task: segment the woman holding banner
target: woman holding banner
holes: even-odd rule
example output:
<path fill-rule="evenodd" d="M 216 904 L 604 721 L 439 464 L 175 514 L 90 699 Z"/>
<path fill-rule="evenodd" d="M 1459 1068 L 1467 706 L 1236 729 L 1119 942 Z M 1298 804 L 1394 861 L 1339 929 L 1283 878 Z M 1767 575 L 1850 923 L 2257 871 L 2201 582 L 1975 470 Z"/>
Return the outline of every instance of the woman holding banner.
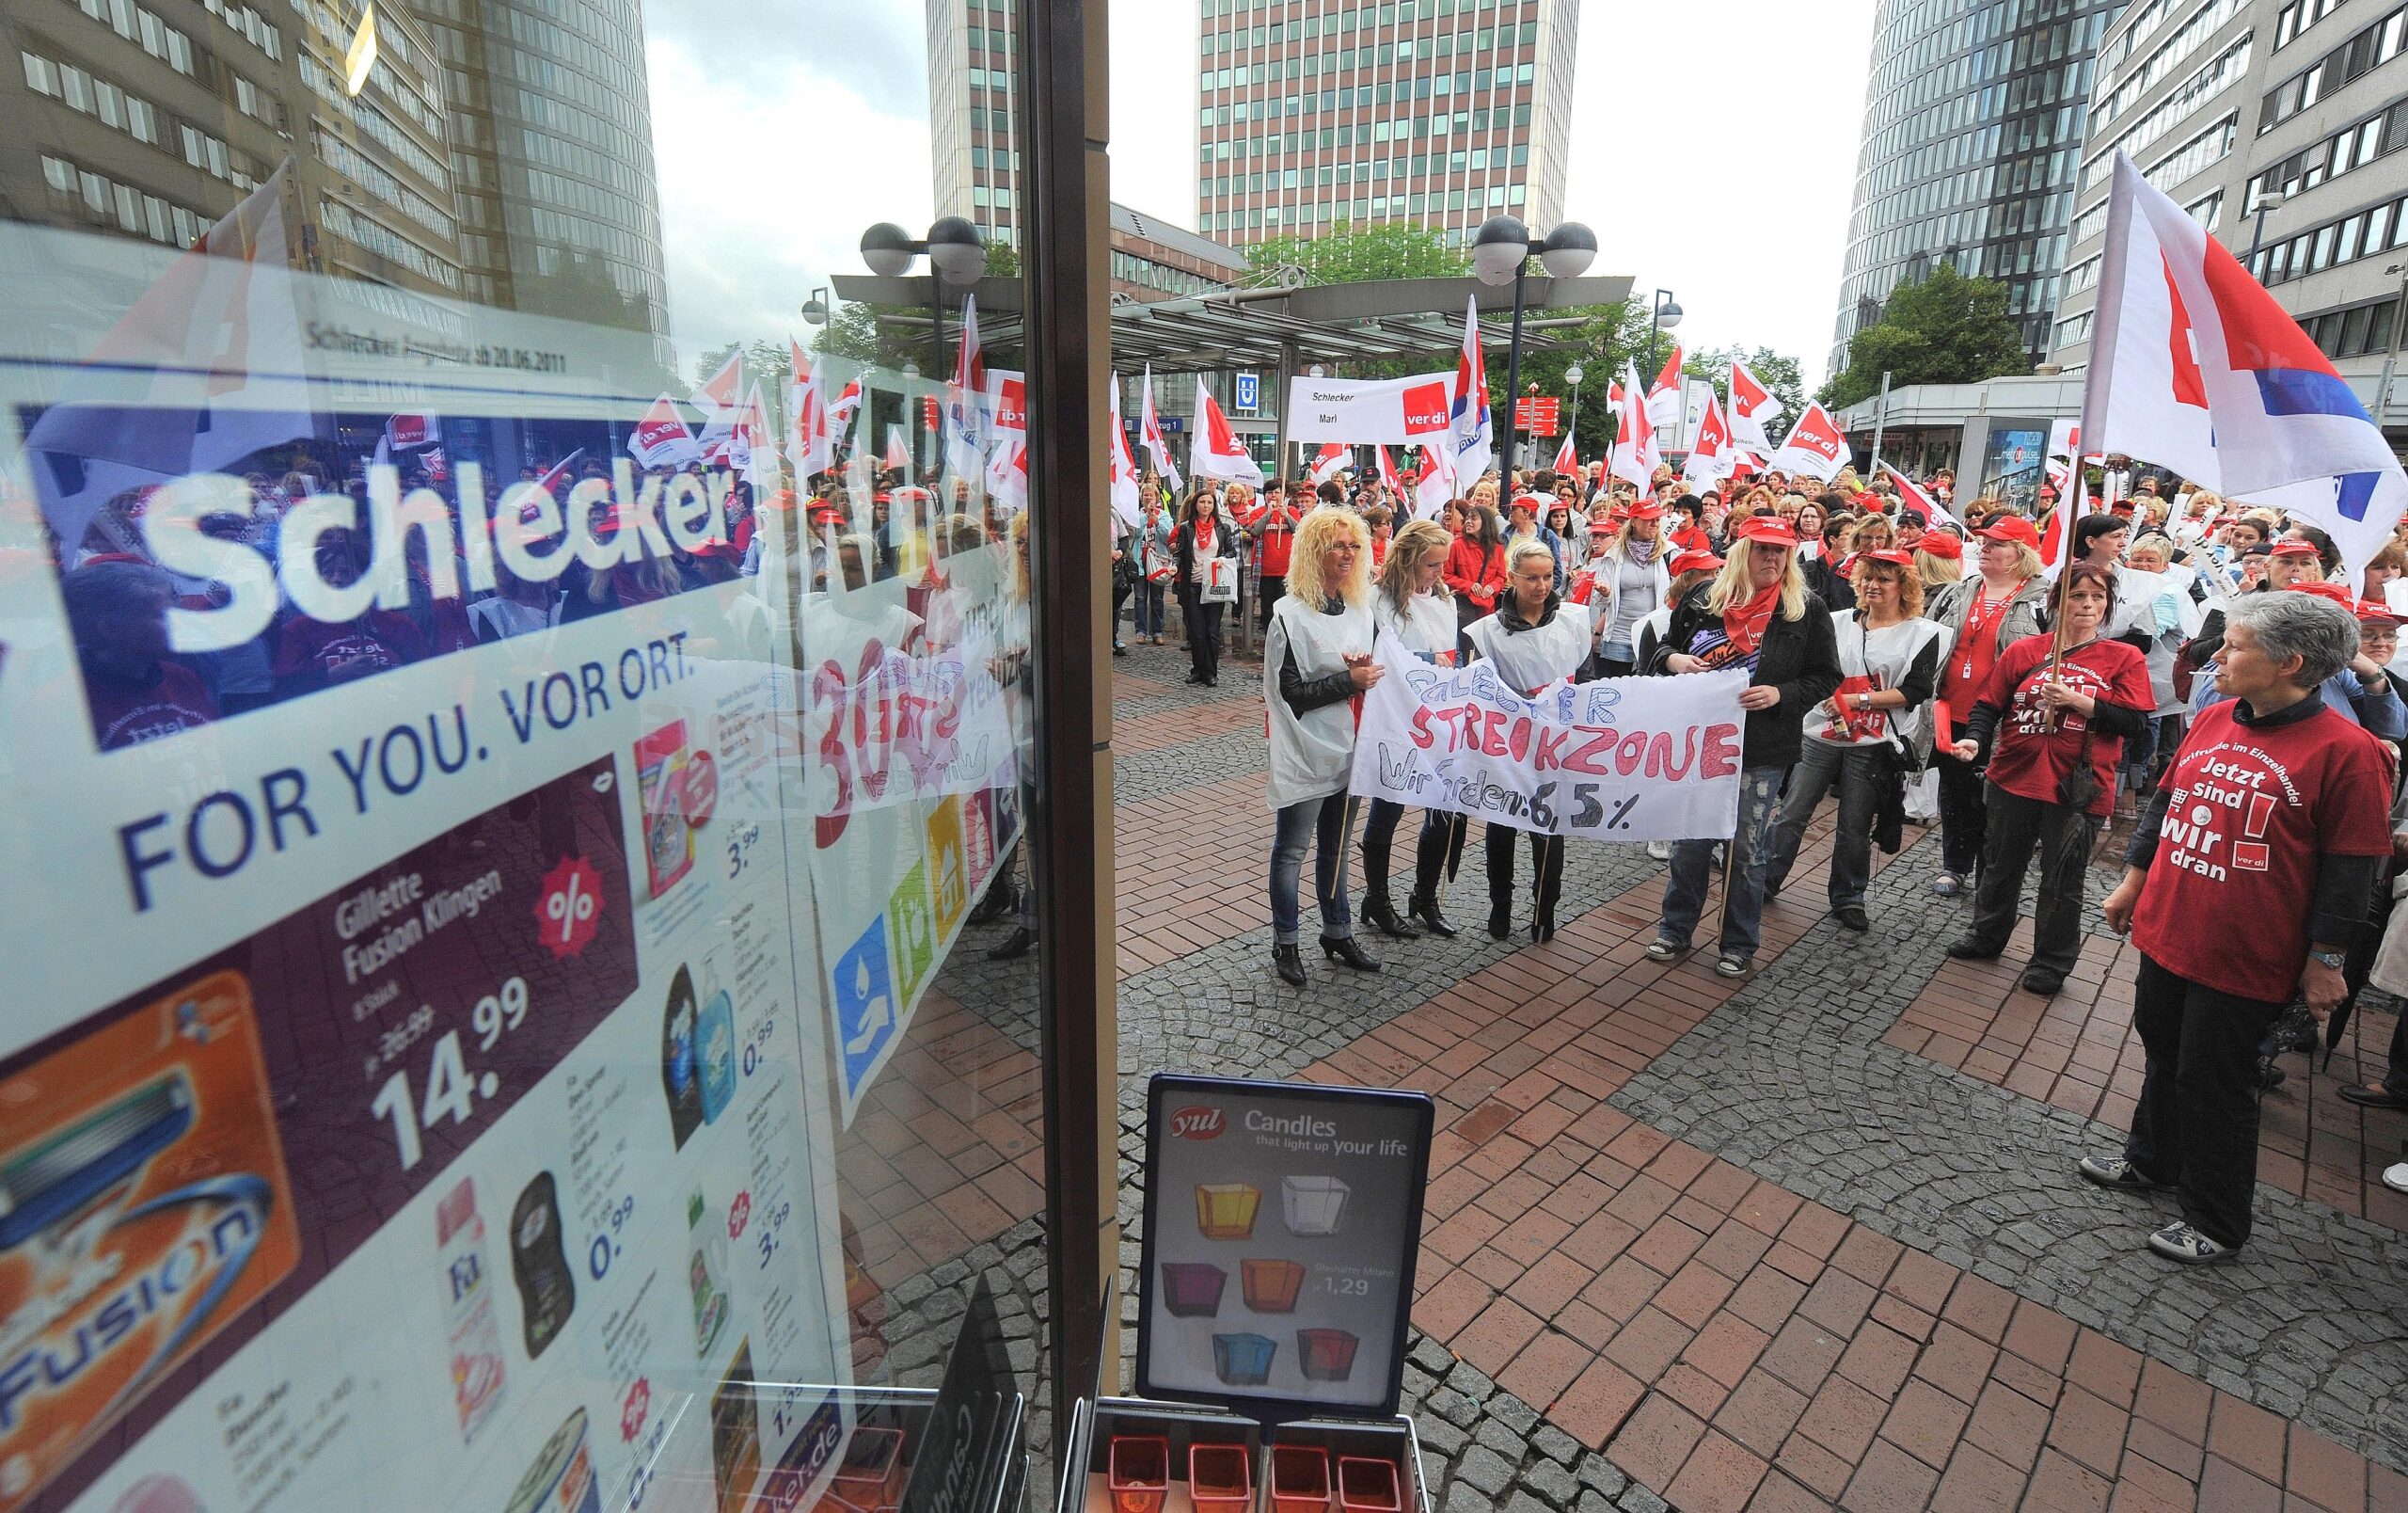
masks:
<path fill-rule="evenodd" d="M 1890 548 L 1859 556 L 1851 580 L 1857 609 L 1832 619 L 1843 679 L 1836 693 L 1806 715 L 1802 751 L 1773 834 L 1765 883 L 1766 896 L 1778 895 L 1795 863 L 1805 827 L 1827 792 L 1838 788 L 1839 811 L 1828 890 L 1833 918 L 1858 933 L 1870 930 L 1864 905 L 1876 824 L 1903 823 L 1906 772 L 1915 766 L 1922 708 L 1931 700 L 1950 638 L 1943 627 L 1921 617 L 1923 588 L 1911 552 Z M 1885 850 L 1896 850 L 1895 834 L 1884 837 Z"/>
<path fill-rule="evenodd" d="M 1171 550 L 1176 583 L 1192 664 L 1187 682 L 1216 687 L 1222 631 L 1223 601 L 1207 601 L 1203 596 L 1212 563 L 1217 558 L 1229 561 L 1228 572 L 1234 576 L 1239 550 L 1239 535 L 1218 510 L 1215 496 L 1210 486 L 1199 481 L 1191 493 L 1183 518 L 1172 534 Z"/>
<path fill-rule="evenodd" d="M 1586 606 L 1566 604 L 1555 588 L 1556 564 L 1548 548 L 1533 539 L 1513 545 L 1508 563 L 1508 589 L 1494 613 L 1474 621 L 1464 632 L 1477 656 L 1492 662 L 1504 682 L 1526 694 L 1575 675 L 1593 650 L 1600 623 Z M 1564 855 L 1563 836 L 1533 832 L 1534 905 L 1530 932 L 1534 944 L 1553 939 Z M 1493 822 L 1486 826 L 1486 856 L 1492 908 L 1488 928 L 1492 937 L 1502 941 L 1510 934 L 1515 829 Z"/>
<path fill-rule="evenodd" d="M 1988 762 L 1984 797 L 1987 834 L 1972 924 L 1946 950 L 1953 957 L 1988 961 L 2001 955 L 2018 917 L 2022 883 L 2036 849 L 2041 866 L 2032 960 L 2020 985 L 2043 997 L 2058 993 L 2080 954 L 2084 876 L 2099 822 L 2111 815 L 2116 766 L 2127 740 L 2142 734 L 2154 708 L 2147 661 L 2130 644 L 2103 636 L 2115 597 L 2114 575 L 2095 564 L 2076 560 L 2065 568 L 2052 609 L 2053 634 L 2027 636 L 2000 654 L 1953 754 L 1962 762 Z"/>
<path fill-rule="evenodd" d="M 1736 524 L 1729 560 L 1712 583 L 1677 605 L 1649 671 L 1673 676 L 1745 667 L 1752 675 L 1739 700 L 1745 718 L 1738 814 L 1726 875 L 1717 973 L 1729 979 L 1746 975 L 1757 949 L 1770 832 L 1784 775 L 1800 758 L 1805 713 L 1835 693 L 1843 679 L 1830 614 L 1807 591 L 1798 561 L 1798 537 L 1787 522 L 1777 516 L 1751 518 Z M 1714 838 L 1674 841 L 1657 937 L 1645 949 L 1649 959 L 1667 962 L 1686 952 L 1703 910 L 1713 867 Z"/>
<path fill-rule="evenodd" d="M 1345 853 L 1352 815 L 1349 787 L 1357 721 L 1353 702 L 1377 683 L 1384 670 L 1371 658 L 1374 629 L 1369 572 L 1369 538 L 1361 518 L 1348 510 L 1322 509 L 1307 514 L 1296 530 L 1284 595 L 1273 607 L 1264 650 L 1264 695 L 1269 712 L 1268 803 L 1277 817 L 1268 885 L 1275 929 L 1274 965 L 1281 979 L 1298 987 L 1307 980 L 1300 956 L 1301 922 L 1298 893 L 1305 851 L 1314 845 L 1322 951 L 1356 971 L 1377 972 L 1381 965 L 1354 940 L 1346 892 Z"/>
<path fill-rule="evenodd" d="M 1431 520 L 1411 521 L 1391 542 L 1379 576 L 1373 613 L 1375 628 L 1416 657 L 1446 667 L 1455 663 L 1457 620 L 1441 575 L 1452 543 L 1444 528 Z M 1405 806 L 1386 799 L 1372 800 L 1362 840 L 1367 891 L 1360 917 L 1391 937 L 1411 939 L 1418 934 L 1395 913 L 1388 884 L 1393 838 Z M 1452 825 L 1449 814 L 1426 810 L 1417 847 L 1416 884 L 1407 912 L 1437 937 L 1453 937 L 1457 932 L 1438 910 L 1437 886 Z"/>

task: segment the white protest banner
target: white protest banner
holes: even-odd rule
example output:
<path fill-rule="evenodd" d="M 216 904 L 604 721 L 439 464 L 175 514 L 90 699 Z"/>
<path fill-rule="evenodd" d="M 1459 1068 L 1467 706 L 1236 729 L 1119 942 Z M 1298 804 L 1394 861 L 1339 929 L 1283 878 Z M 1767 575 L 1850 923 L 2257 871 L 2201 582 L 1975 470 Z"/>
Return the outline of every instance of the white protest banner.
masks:
<path fill-rule="evenodd" d="M 1623 842 L 1730 836 L 1735 829 L 1744 721 L 1737 700 L 1749 681 L 1744 671 L 1559 683 L 1527 698 L 1501 681 L 1488 661 L 1444 669 L 1418 660 L 1384 633 L 1373 650 L 1386 675 L 1365 695 L 1350 790 L 1354 795 L 1466 815 L 1519 829 Z"/>
<path fill-rule="evenodd" d="M 1300 376 L 1291 380 L 1288 440 L 1406 444 L 1442 436 L 1449 428 L 1451 374 L 1437 373 L 1395 379 L 1361 379 Z"/>

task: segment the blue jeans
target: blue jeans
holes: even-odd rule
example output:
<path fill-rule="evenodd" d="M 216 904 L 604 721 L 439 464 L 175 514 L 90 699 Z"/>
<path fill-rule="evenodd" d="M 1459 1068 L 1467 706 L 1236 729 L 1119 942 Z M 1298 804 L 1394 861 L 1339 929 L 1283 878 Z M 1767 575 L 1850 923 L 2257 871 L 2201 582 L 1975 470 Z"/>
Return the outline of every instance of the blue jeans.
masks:
<path fill-rule="evenodd" d="M 1137 586 L 1135 613 L 1135 633 L 1141 636 L 1159 636 L 1164 632 L 1164 598 L 1166 583 L 1142 581 Z"/>
<path fill-rule="evenodd" d="M 1292 804 L 1276 811 L 1276 828 L 1270 866 L 1269 891 L 1276 945 L 1295 945 L 1302 939 L 1298 893 L 1304 858 L 1308 842 L 1317 846 L 1315 876 L 1323 935 L 1334 939 L 1349 938 L 1353 931 L 1347 890 L 1346 862 L 1351 817 L 1348 794 L 1341 790 Z"/>
<path fill-rule="evenodd" d="M 1719 941 L 1720 954 L 1751 960 L 1759 946 L 1765 874 L 1772 825 L 1778 807 L 1785 768 L 1759 767 L 1743 769 L 1736 827 Z M 1713 873 L 1714 839 L 1692 839 L 1673 842 L 1657 935 L 1686 949 L 1701 918 Z"/>

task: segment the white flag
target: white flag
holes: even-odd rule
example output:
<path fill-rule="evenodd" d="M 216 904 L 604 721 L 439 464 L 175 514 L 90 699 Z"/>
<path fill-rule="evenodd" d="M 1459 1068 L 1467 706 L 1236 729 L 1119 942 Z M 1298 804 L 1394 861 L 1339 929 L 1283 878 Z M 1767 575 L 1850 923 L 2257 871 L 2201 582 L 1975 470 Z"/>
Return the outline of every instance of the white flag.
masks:
<path fill-rule="evenodd" d="M 1182 477 L 1173 459 L 1171 447 L 1160 423 L 1149 364 L 1144 374 L 1141 406 L 1140 443 L 1149 454 L 1156 471 L 1175 492 L 1183 488 Z"/>

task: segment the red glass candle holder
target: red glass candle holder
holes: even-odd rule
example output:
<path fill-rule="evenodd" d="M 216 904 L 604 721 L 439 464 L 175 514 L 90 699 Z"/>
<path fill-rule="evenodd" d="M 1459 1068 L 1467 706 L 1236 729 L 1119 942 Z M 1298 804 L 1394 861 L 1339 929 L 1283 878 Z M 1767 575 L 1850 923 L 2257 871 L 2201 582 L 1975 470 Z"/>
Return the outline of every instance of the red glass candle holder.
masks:
<path fill-rule="evenodd" d="M 1243 1292 L 1247 1308 L 1259 1313 L 1289 1313 L 1294 1310 L 1307 1272 L 1306 1266 L 1290 1260 L 1247 1258 L 1242 1261 Z"/>
<path fill-rule="evenodd" d="M 1358 1336 L 1347 1331 L 1326 1328 L 1297 1330 L 1299 1367 L 1306 1379 L 1321 1381 L 1344 1381 L 1350 1378 L 1359 1343 Z"/>
<path fill-rule="evenodd" d="M 1251 1465 L 1244 1445 L 1197 1443 L 1190 1447 L 1190 1496 L 1197 1513 L 1245 1513 L 1252 1501 Z"/>
<path fill-rule="evenodd" d="M 844 1502 L 859 1509 L 875 1510 L 898 1504 L 906 1472 L 902 1452 L 904 1434 L 899 1428 L 857 1427 L 849 1440 L 831 1489 Z"/>
<path fill-rule="evenodd" d="M 1323 1447 L 1301 1445 L 1273 1445 L 1270 1455 L 1272 1513 L 1327 1513 L 1331 1494 L 1329 1455 Z"/>
<path fill-rule="evenodd" d="M 1167 1497 L 1169 1455 L 1168 1439 L 1161 1436 L 1114 1436 L 1109 1443 L 1108 1484 L 1115 1513 L 1161 1513 Z"/>
<path fill-rule="evenodd" d="M 1340 1513 L 1402 1513 L 1401 1481 L 1398 1464 L 1381 1458 L 1362 1457 L 1341 1457 L 1338 1463 L 1338 1495 Z"/>

